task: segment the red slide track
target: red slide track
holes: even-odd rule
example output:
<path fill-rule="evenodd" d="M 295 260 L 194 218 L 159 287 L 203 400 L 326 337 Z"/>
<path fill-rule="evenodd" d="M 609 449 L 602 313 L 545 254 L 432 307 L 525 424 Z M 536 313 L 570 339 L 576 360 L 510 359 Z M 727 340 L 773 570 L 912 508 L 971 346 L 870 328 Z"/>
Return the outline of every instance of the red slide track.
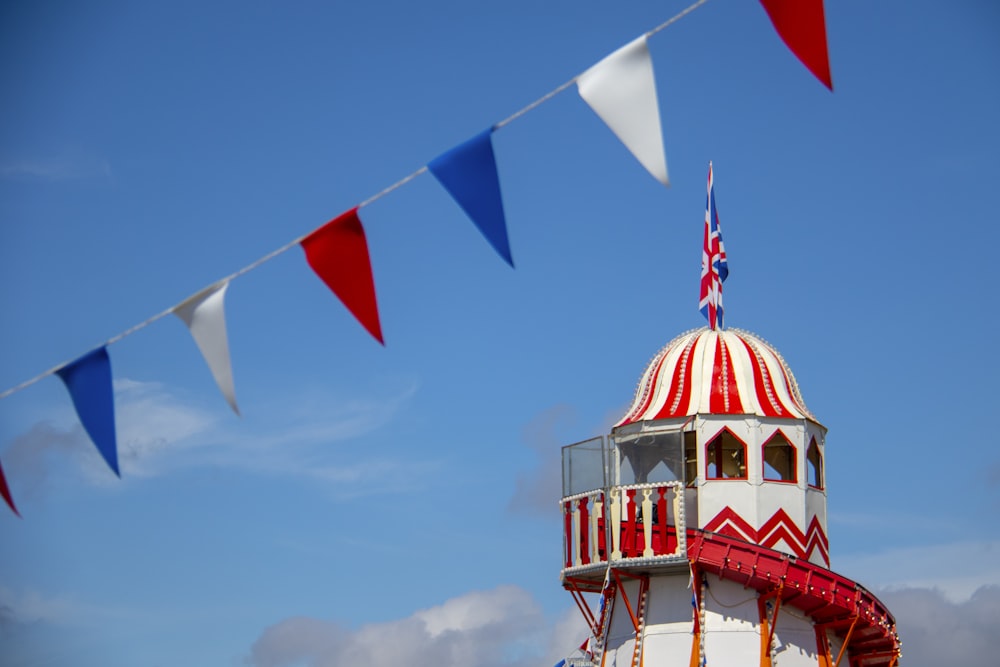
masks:
<path fill-rule="evenodd" d="M 837 632 L 847 642 L 847 654 L 851 667 L 894 667 L 899 661 L 900 644 L 893 616 L 877 597 L 859 584 L 822 567 L 778 551 L 711 532 L 691 530 L 688 539 L 688 557 L 692 564 L 700 570 L 744 585 L 761 593 L 772 593 L 781 599 L 781 604 L 796 607 L 812 618 L 819 627 Z"/>

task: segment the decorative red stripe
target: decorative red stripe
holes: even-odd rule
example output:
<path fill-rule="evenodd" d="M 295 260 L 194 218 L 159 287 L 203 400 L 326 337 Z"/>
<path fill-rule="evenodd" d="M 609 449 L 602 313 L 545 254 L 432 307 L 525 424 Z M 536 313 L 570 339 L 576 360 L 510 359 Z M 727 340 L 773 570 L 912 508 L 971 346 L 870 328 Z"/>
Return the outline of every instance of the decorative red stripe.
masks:
<path fill-rule="evenodd" d="M 630 411 L 618 425 L 634 423 L 638 421 L 686 416 L 696 413 L 721 414 L 756 414 L 761 416 L 781 418 L 811 416 L 806 407 L 791 372 L 778 352 L 754 336 L 740 332 L 719 332 L 704 329 L 679 335 L 660 351 L 643 375 Z M 715 344 L 710 353 L 703 346 Z M 741 366 L 749 363 L 749 373 Z"/>
<path fill-rule="evenodd" d="M 769 383 L 765 379 L 766 367 L 762 369 L 763 361 L 757 351 L 751 347 L 745 339 L 739 338 L 751 359 L 751 366 L 753 371 L 757 402 L 766 416 L 776 417 L 789 416 L 785 414 L 780 404 L 772 401 L 769 395 Z M 770 394 L 773 397 L 773 390 Z"/>
<path fill-rule="evenodd" d="M 781 371 L 785 385 L 789 389 L 789 394 L 794 405 L 798 411 L 804 414 L 809 414 L 809 412 L 796 395 L 796 386 L 787 375 L 785 364 L 779 362 L 779 367 Z"/>
<path fill-rule="evenodd" d="M 650 376 L 642 386 L 643 395 L 638 406 L 622 421 L 621 425 L 631 424 L 635 421 L 648 410 L 654 397 L 664 359 L 667 356 L 664 350 L 659 356 L 651 365 L 652 371 Z"/>
<path fill-rule="evenodd" d="M 807 411 L 799 405 L 795 398 L 791 383 L 786 373 L 786 365 L 775 350 L 769 349 L 772 354 L 776 356 L 777 364 L 781 374 L 781 378 L 772 378 L 765 361 L 754 343 L 754 350 L 761 366 L 762 373 L 764 374 L 772 404 L 776 406 L 783 412 L 783 416 L 793 416 L 796 411 L 802 413 L 807 413 Z M 788 393 L 796 410 L 792 409 L 784 403 L 781 397 L 775 390 L 775 380 L 784 380 L 784 385 L 788 389 Z"/>
<path fill-rule="evenodd" d="M 741 414 L 745 412 L 738 389 L 738 380 L 733 363 L 732 355 L 725 341 L 720 339 L 724 346 L 726 365 L 725 367 L 728 379 L 727 387 L 729 412 L 732 414 Z"/>
<path fill-rule="evenodd" d="M 720 335 L 716 348 L 712 376 L 712 385 L 710 397 L 710 413 L 715 414 L 743 414 L 743 408 L 739 395 L 736 378 L 731 355 L 724 339 Z"/>
<path fill-rule="evenodd" d="M 711 377 L 711 387 L 709 399 L 709 411 L 713 414 L 728 414 L 726 402 L 726 383 L 728 379 L 725 374 L 724 343 L 721 337 L 717 337 Z"/>
<path fill-rule="evenodd" d="M 678 362 L 674 367 L 670 388 L 666 395 L 664 404 L 659 413 L 653 417 L 655 419 L 686 415 L 690 400 L 691 384 L 691 375 L 694 355 L 693 348 L 702 336 L 693 336 L 687 343 Z"/>

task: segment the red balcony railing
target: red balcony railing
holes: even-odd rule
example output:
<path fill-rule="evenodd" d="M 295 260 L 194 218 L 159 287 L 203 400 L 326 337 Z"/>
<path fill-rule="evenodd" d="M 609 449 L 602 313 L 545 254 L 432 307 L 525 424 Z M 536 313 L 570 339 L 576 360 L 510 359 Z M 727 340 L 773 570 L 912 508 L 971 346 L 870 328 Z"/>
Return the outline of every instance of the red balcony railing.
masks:
<path fill-rule="evenodd" d="M 608 561 L 622 565 L 686 559 L 686 527 L 684 515 L 684 485 L 679 482 L 664 482 L 611 487 L 608 491 L 596 490 L 563 498 L 562 503 L 564 526 L 564 570 L 584 570 L 608 565 Z"/>

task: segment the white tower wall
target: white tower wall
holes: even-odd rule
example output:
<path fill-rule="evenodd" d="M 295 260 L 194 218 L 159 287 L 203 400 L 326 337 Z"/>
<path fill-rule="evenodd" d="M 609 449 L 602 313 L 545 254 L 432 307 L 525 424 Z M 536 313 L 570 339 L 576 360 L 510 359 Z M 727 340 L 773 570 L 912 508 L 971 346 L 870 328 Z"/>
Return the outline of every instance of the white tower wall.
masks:
<path fill-rule="evenodd" d="M 706 578 L 703 644 L 707 664 L 734 667 L 760 664 L 759 660 L 748 661 L 748 656 L 761 656 L 761 629 L 757 592 L 708 574 Z M 688 578 L 675 576 L 659 577 L 650 577 L 647 596 L 645 622 L 641 632 L 643 660 L 644 665 L 685 666 L 690 664 L 695 624 Z M 771 647 L 771 667 L 816 667 L 819 661 L 813 622 L 796 610 L 783 607 L 779 609 Z M 620 591 L 613 608 L 605 654 L 603 661 L 604 667 L 627 667 L 631 665 L 635 652 L 636 633 Z M 634 610 L 638 603 L 639 585 L 637 581 L 624 582 L 625 592 Z M 841 650 L 841 640 L 831 636 L 831 649 L 834 656 Z"/>
<path fill-rule="evenodd" d="M 820 452 L 824 454 L 825 429 L 817 423 L 802 419 L 765 418 L 749 415 L 735 418 L 731 415 L 708 415 L 696 417 L 698 468 L 698 512 L 697 527 L 758 543 L 823 566 L 829 566 L 827 536 L 826 490 L 809 486 L 807 456 L 809 444 L 815 439 Z M 725 428 L 746 446 L 746 479 L 709 479 L 706 448 Z M 795 481 L 765 480 L 763 453 L 764 446 L 779 432 L 795 450 Z"/>

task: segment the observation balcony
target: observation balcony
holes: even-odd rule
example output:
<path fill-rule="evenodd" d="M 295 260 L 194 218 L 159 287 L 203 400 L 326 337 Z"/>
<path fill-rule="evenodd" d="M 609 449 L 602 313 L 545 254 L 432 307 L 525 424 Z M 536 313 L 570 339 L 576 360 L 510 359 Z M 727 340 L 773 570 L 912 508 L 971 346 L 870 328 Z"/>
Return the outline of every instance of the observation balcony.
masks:
<path fill-rule="evenodd" d="M 632 568 L 646 570 L 667 567 L 687 567 L 687 546 L 686 495 L 693 495 L 695 490 L 686 488 L 684 477 L 684 447 L 683 432 L 672 430 L 665 433 L 596 438 L 565 447 L 562 453 L 564 495 L 560 503 L 563 515 L 564 547 L 562 577 L 585 581 L 602 581 L 610 564 L 617 569 Z"/>
<path fill-rule="evenodd" d="M 687 533 L 684 514 L 684 483 L 675 482 L 635 484 L 611 487 L 606 491 L 596 490 L 562 498 L 565 549 L 563 575 L 585 579 L 589 573 L 602 580 L 609 563 L 618 567 L 644 567 L 687 563 Z"/>

